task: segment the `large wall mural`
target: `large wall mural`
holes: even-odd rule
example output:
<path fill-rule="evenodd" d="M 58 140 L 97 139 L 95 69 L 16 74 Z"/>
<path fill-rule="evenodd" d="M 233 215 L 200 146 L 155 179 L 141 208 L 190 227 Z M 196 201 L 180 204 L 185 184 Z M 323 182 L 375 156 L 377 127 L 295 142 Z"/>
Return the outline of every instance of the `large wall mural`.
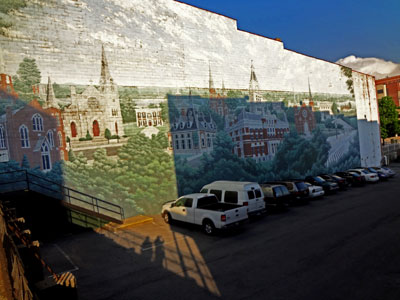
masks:
<path fill-rule="evenodd" d="M 172 22 L 169 26 L 161 25 L 144 11 L 129 10 L 132 15 L 146 21 L 142 32 L 135 32 L 139 38 L 151 28 L 157 28 L 140 47 L 141 41 L 129 44 L 108 39 L 113 32 L 122 34 L 121 26 L 115 23 L 102 33 L 81 28 L 83 37 L 68 54 L 53 52 L 47 57 L 48 49 L 35 46 L 34 42 L 21 38 L 30 31 L 12 9 L 4 13 L 14 21 L 2 25 L 0 57 L 1 98 L 0 105 L 0 171 L 23 169 L 58 183 L 122 206 L 126 216 L 158 213 L 162 203 L 185 193 L 198 192 L 203 185 L 217 179 L 261 181 L 289 178 L 303 178 L 307 175 L 331 172 L 361 165 L 358 106 L 365 98 L 359 91 L 359 75 L 354 87 L 352 70 L 285 50 L 281 42 L 244 34 L 231 27 L 232 20 L 170 0 L 157 5 L 139 4 L 157 12 Z M 203 44 L 196 49 L 194 40 L 182 36 L 177 45 L 172 38 L 166 38 L 165 33 L 178 37 L 173 28 L 183 28 L 186 33 L 189 16 L 210 19 L 218 29 L 229 31 L 229 36 L 215 36 L 227 42 L 242 38 L 237 47 L 223 46 L 220 50 Z M 45 6 L 39 2 L 16 8 L 36 26 L 35 15 L 47 16 L 58 15 L 63 8 L 81 16 L 86 9 L 96 7 L 102 10 L 96 2 L 86 1 L 79 5 L 59 0 Z M 45 37 L 66 47 L 62 36 L 52 37 L 55 27 L 47 32 L 36 32 L 33 37 L 40 45 Z M 170 45 L 173 49 L 168 58 L 162 50 L 158 58 L 153 50 L 158 47 L 158 35 L 165 38 L 162 48 Z M 246 55 L 235 54 L 240 47 L 249 48 L 241 42 L 248 41 L 253 49 Z M 131 6 L 116 1 L 110 8 L 115 13 Z M 189 27 L 191 31 L 205 36 L 215 29 Z M 71 33 L 64 38 L 68 41 L 77 29 L 71 25 L 62 29 Z M 90 27 L 90 17 L 86 16 L 80 22 Z M 232 61 L 229 65 L 222 53 L 230 53 Z M 258 55 L 268 48 L 273 56 Z M 132 55 L 116 55 L 129 50 Z M 128 39 L 132 33 L 124 31 Z M 60 18 L 69 18 L 62 13 Z"/>

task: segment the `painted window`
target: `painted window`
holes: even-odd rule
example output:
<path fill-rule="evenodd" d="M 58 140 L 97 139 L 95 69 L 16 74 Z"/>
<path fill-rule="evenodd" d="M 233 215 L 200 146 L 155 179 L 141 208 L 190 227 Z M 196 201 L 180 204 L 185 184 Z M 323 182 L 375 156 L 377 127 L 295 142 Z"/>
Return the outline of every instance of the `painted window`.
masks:
<path fill-rule="evenodd" d="M 5 137 L 5 131 L 3 125 L 0 125 L 0 148 L 2 149 L 6 148 Z"/>
<path fill-rule="evenodd" d="M 43 119 L 40 114 L 36 114 L 32 116 L 33 127 L 33 131 L 43 131 Z"/>
<path fill-rule="evenodd" d="M 42 169 L 46 171 L 47 170 L 51 170 L 51 161 L 49 147 L 47 143 L 43 143 L 41 147 L 42 166 Z"/>
<path fill-rule="evenodd" d="M 58 134 L 59 144 L 60 147 L 64 146 L 63 145 L 62 134 L 59 130 Z"/>
<path fill-rule="evenodd" d="M 29 138 L 28 129 L 25 125 L 21 125 L 23 126 L 20 126 L 19 130 L 21 143 L 21 147 L 24 148 L 28 148 L 30 147 Z"/>
<path fill-rule="evenodd" d="M 47 138 L 49 142 L 50 146 L 50 147 L 54 147 L 54 136 L 52 131 L 50 129 L 47 133 Z"/>

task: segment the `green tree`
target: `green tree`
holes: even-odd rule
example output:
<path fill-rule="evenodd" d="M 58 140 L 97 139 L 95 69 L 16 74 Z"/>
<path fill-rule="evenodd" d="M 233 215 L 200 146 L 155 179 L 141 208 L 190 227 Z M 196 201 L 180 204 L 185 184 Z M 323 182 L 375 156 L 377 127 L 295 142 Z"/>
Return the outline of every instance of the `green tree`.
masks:
<path fill-rule="evenodd" d="M 400 133 L 400 128 L 398 118 L 398 112 L 396 111 L 396 107 L 391 97 L 384 97 L 379 100 L 379 106 L 380 122 L 381 134 L 382 138 L 392 137 Z"/>
<path fill-rule="evenodd" d="M 86 139 L 87 141 L 88 139 L 88 141 L 93 139 L 89 132 L 89 130 L 87 130 Z"/>
<path fill-rule="evenodd" d="M 26 155 L 24 153 L 23 159 L 21 163 L 21 168 L 27 170 L 31 169 L 30 168 L 29 160 L 28 159 Z"/>
<path fill-rule="evenodd" d="M 160 102 L 161 111 L 161 115 L 163 122 L 168 122 L 169 120 L 168 104 L 165 102 L 161 103 Z"/>
<path fill-rule="evenodd" d="M 336 102 L 333 102 L 332 107 L 331 105 L 331 109 L 334 115 L 338 114 L 339 110 L 338 112 L 338 107 Z"/>
<path fill-rule="evenodd" d="M 34 97 L 32 86 L 40 83 L 41 79 L 41 74 L 36 64 L 35 59 L 24 58 L 22 62 L 21 62 L 17 71 L 17 76 L 14 76 L 13 81 L 14 79 L 14 87 L 20 98 L 28 102 L 32 100 Z"/>
<path fill-rule="evenodd" d="M 107 127 L 105 130 L 105 137 L 108 141 L 109 144 L 109 141 L 112 137 L 112 135 L 109 129 Z"/>

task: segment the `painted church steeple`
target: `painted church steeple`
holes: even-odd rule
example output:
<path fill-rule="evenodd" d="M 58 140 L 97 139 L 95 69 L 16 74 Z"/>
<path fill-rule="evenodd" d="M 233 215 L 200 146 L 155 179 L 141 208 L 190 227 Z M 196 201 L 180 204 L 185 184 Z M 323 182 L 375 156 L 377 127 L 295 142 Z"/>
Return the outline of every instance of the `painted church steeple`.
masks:
<path fill-rule="evenodd" d="M 108 63 L 105 53 L 104 47 L 102 44 L 101 64 L 100 84 L 100 90 L 104 92 L 105 91 L 109 90 L 113 92 L 115 88 L 113 79 L 110 74 Z"/>

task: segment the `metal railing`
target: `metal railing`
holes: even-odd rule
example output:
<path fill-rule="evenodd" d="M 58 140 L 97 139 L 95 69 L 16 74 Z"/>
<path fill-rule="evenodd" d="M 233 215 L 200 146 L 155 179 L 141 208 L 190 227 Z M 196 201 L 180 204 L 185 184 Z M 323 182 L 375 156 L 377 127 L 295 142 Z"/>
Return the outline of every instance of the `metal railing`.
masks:
<path fill-rule="evenodd" d="M 61 200 L 70 205 L 84 209 L 86 211 L 94 212 L 96 214 L 119 220 L 124 220 L 124 211 L 122 207 L 118 205 L 98 198 L 76 190 L 29 172 L 26 170 L 16 170 L 14 171 L 9 171 L 0 173 L 0 192 L 2 193 L 23 190 L 28 190 L 32 191 Z"/>

